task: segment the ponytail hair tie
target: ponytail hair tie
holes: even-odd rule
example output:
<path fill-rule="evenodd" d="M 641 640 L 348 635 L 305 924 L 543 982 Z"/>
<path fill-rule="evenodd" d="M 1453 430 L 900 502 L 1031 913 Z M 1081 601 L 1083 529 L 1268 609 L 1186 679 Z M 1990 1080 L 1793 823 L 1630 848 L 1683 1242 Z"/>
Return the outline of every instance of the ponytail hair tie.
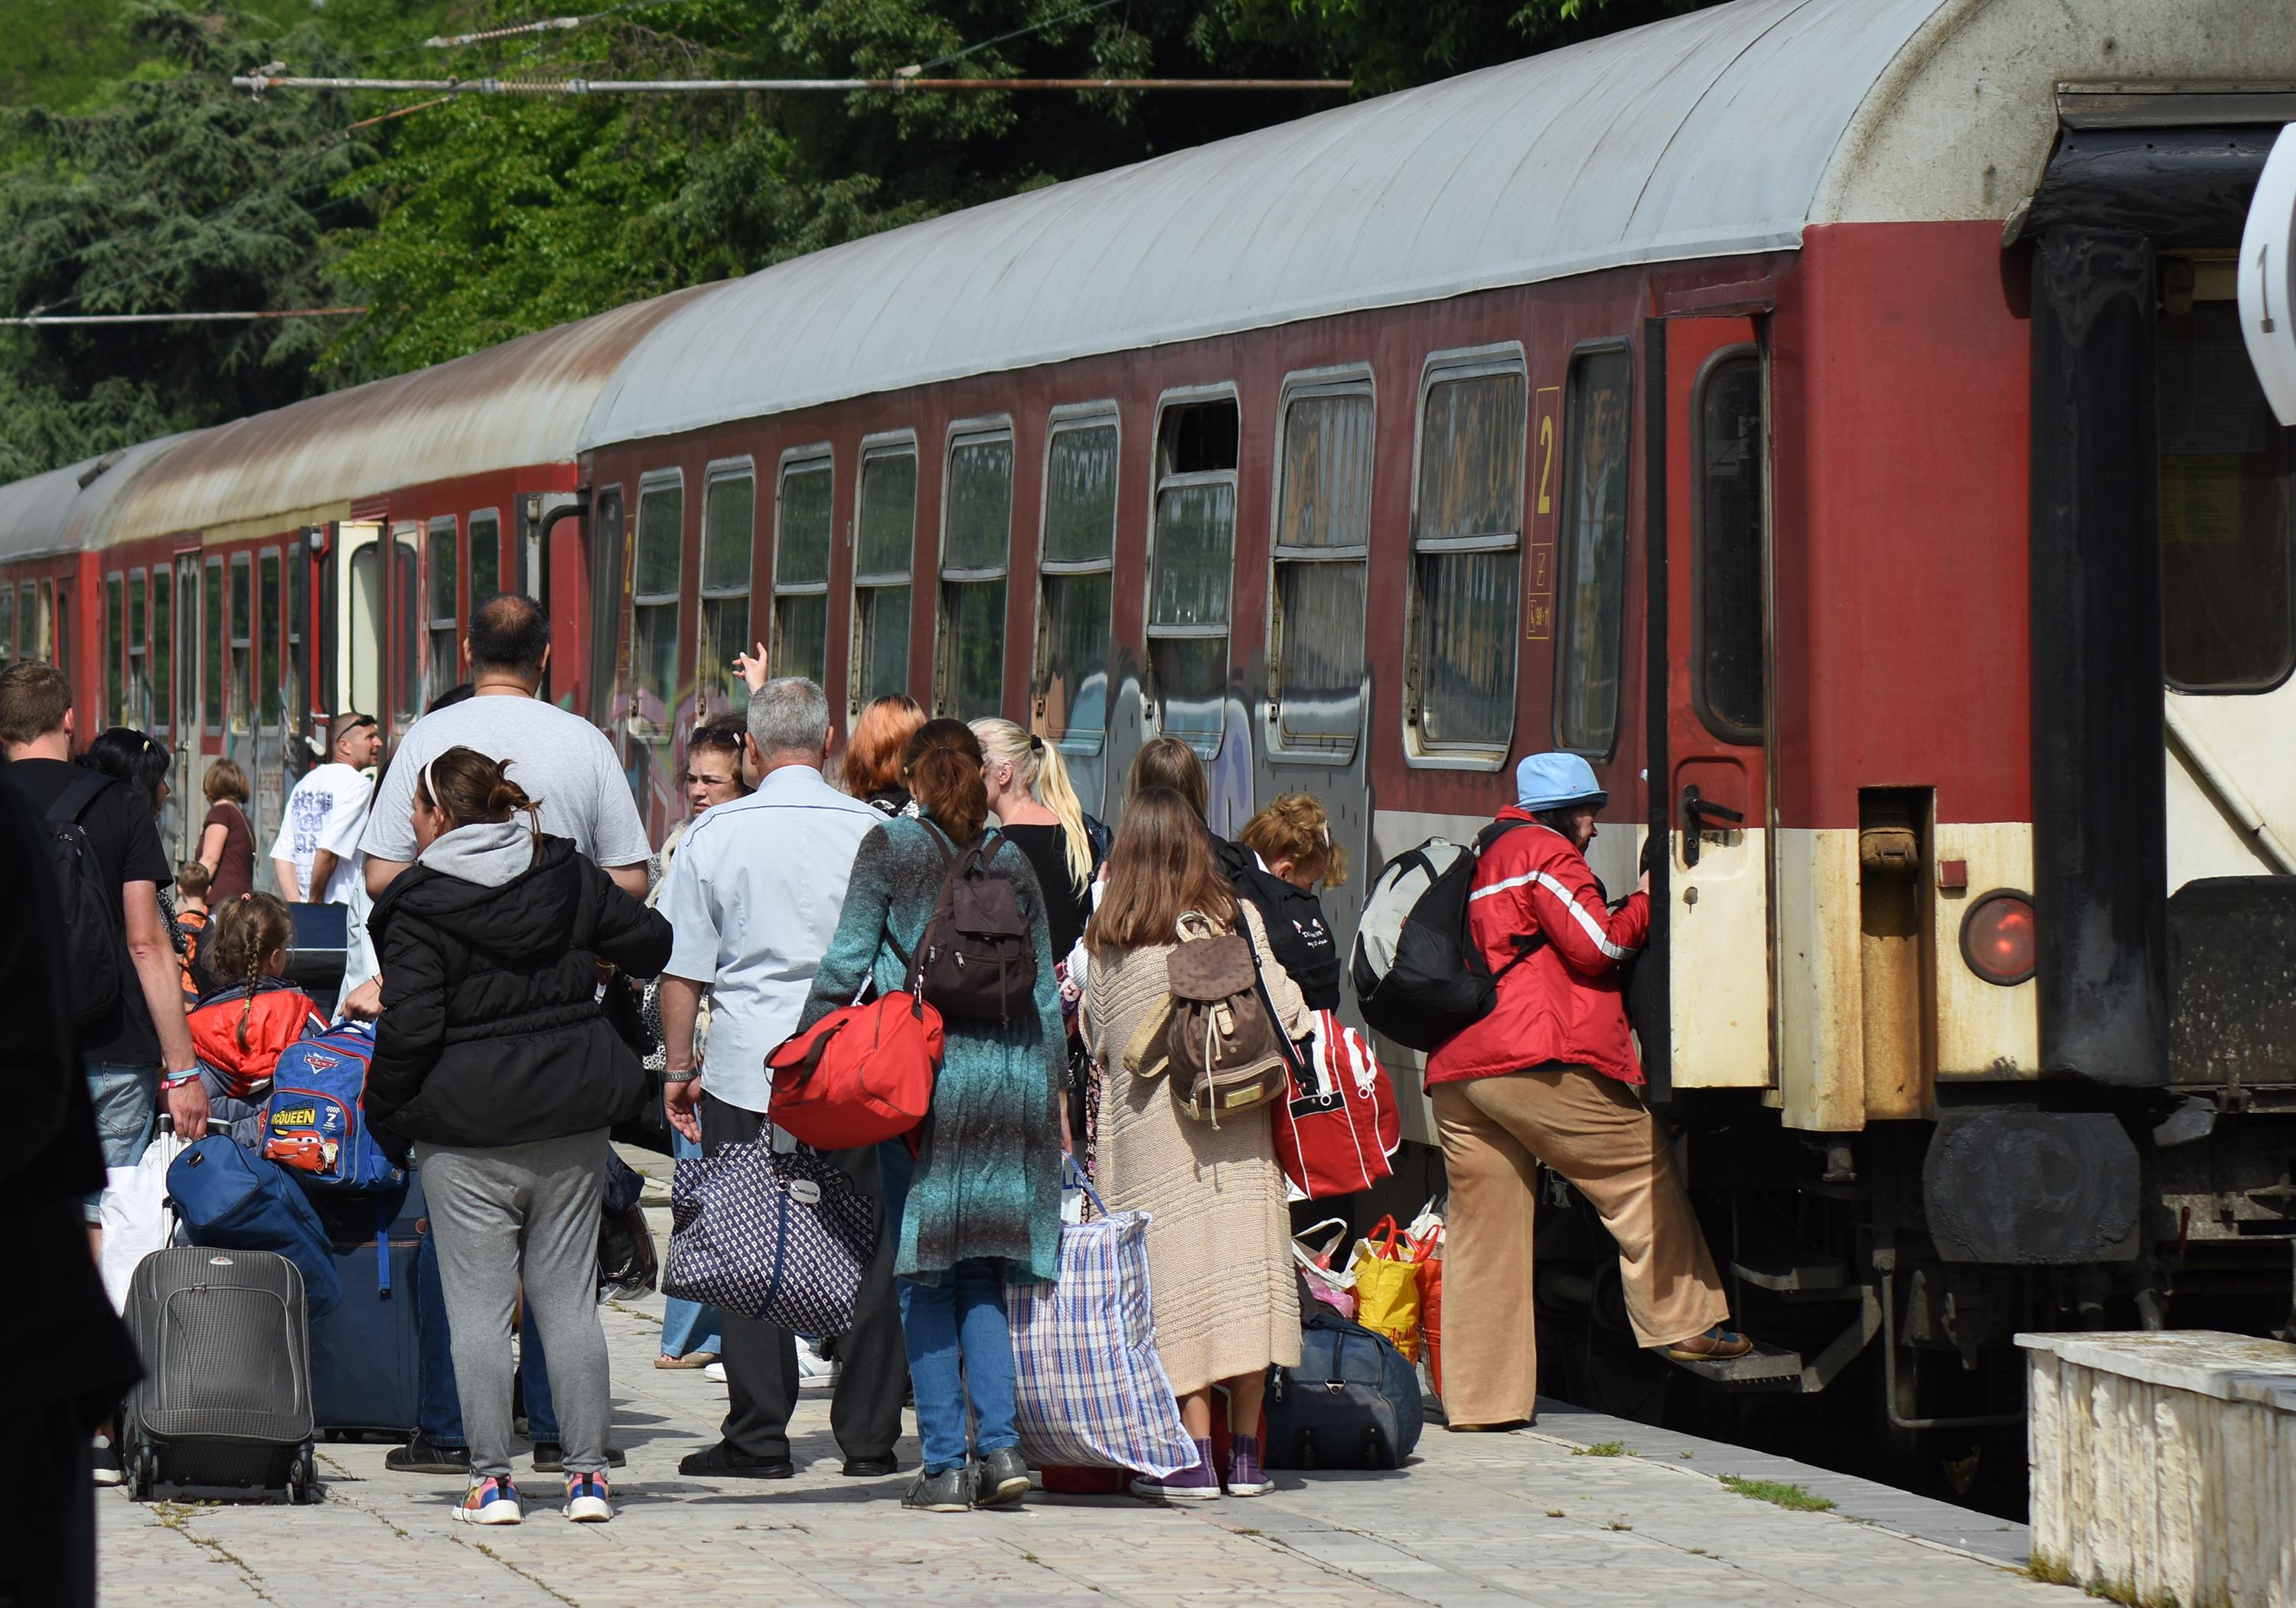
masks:
<path fill-rule="evenodd" d="M 1030 748 L 1032 752 L 1041 752 L 1045 746 L 1042 736 L 1032 733 L 1029 736 Z"/>

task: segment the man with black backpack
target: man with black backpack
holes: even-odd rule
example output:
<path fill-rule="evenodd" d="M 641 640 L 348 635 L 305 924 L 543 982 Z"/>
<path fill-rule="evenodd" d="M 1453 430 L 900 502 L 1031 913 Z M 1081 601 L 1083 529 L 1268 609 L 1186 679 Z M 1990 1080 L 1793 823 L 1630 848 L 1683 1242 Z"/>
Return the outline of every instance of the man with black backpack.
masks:
<path fill-rule="evenodd" d="M 107 1168 L 135 1166 L 155 1134 L 157 1092 L 164 1085 L 176 1134 L 188 1140 L 205 1135 L 209 1112 L 187 1023 L 180 973 L 157 893 L 173 876 L 145 800 L 134 790 L 70 759 L 75 721 L 70 682 L 55 666 L 20 660 L 0 670 L 0 742 L 9 782 L 46 829 L 42 850 L 52 870 L 61 926 L 58 938 L 70 994 L 64 1005 L 76 1038 Z M 121 1477 L 118 1449 L 106 1440 L 94 1453 L 97 1482 L 117 1484 Z M 85 1200 L 92 1244 L 100 1246 L 100 1194 Z"/>

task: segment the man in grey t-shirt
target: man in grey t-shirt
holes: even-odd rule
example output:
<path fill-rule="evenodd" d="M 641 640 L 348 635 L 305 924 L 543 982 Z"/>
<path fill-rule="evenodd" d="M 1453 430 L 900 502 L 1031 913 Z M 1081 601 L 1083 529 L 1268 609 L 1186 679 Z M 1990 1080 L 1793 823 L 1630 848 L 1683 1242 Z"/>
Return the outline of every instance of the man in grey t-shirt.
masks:
<path fill-rule="evenodd" d="M 465 643 L 475 687 L 470 699 L 421 718 L 403 736 L 377 794 L 361 843 L 368 892 L 376 898 L 416 857 L 412 816 L 416 781 L 428 761 L 457 744 L 511 763 L 509 775 L 539 805 L 542 831 L 568 838 L 634 898 L 645 898 L 651 846 L 621 766 L 605 735 L 588 722 L 536 696 L 550 650 L 548 619 L 538 604 L 521 593 L 501 593 L 475 608 Z"/>

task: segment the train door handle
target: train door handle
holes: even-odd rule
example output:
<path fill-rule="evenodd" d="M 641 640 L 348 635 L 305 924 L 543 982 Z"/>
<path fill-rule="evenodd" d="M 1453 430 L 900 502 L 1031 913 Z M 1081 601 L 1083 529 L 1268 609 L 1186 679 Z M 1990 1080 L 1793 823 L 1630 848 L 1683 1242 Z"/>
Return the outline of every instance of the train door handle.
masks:
<path fill-rule="evenodd" d="M 1697 866 L 1701 857 L 1701 836 L 1709 816 L 1731 824 L 1742 824 L 1744 817 L 1742 812 L 1703 798 L 1697 783 L 1685 785 L 1682 791 L 1680 810 L 1684 839 L 1683 857 L 1685 866 Z"/>

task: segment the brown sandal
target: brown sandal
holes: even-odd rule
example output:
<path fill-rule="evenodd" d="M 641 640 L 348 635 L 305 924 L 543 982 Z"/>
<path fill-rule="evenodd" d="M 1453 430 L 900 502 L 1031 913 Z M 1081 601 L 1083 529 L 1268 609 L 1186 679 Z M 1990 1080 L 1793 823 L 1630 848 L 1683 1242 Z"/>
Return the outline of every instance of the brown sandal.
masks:
<path fill-rule="evenodd" d="M 1753 1350 L 1753 1343 L 1745 1336 L 1717 1325 L 1702 1333 L 1674 1343 L 1666 1349 L 1669 1359 L 1686 1362 L 1730 1360 L 1746 1356 Z"/>

